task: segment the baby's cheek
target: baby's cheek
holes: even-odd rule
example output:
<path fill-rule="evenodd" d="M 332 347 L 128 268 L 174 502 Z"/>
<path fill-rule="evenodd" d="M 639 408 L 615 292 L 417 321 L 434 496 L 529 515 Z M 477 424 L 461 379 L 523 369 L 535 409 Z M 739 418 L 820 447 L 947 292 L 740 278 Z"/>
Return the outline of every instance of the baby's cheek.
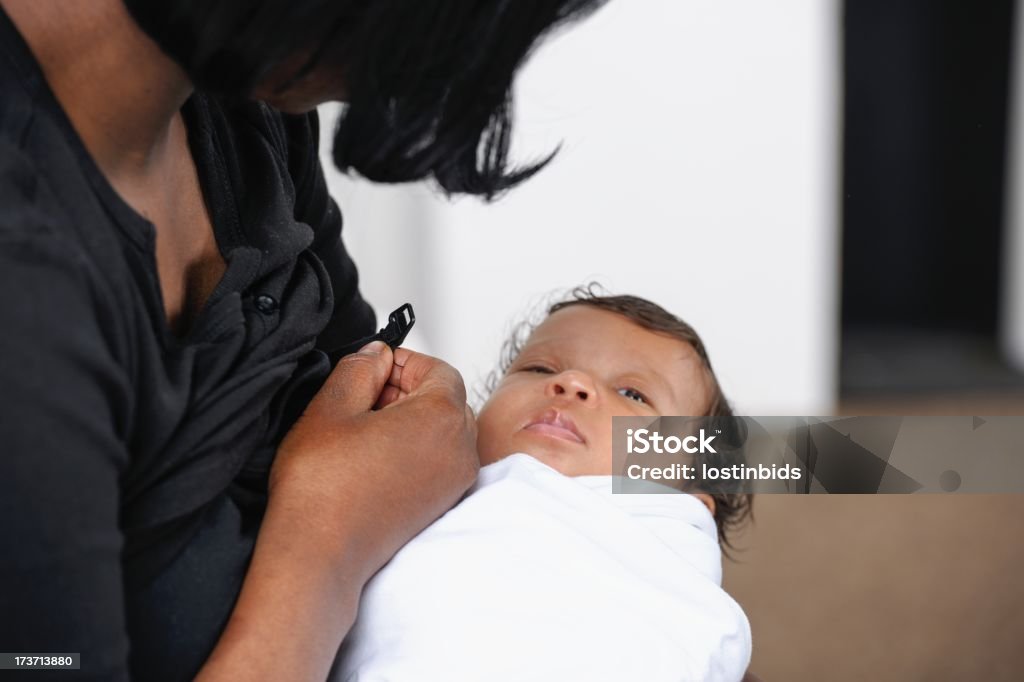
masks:
<path fill-rule="evenodd" d="M 609 426 L 609 432 L 606 438 L 603 434 L 601 438 L 596 439 L 590 444 L 588 462 L 589 473 L 593 475 L 612 475 L 613 466 L 612 437 Z"/>
<path fill-rule="evenodd" d="M 613 475 L 613 460 L 611 452 L 607 451 L 608 452 L 602 452 L 597 455 L 595 465 L 595 474 L 600 475 Z"/>

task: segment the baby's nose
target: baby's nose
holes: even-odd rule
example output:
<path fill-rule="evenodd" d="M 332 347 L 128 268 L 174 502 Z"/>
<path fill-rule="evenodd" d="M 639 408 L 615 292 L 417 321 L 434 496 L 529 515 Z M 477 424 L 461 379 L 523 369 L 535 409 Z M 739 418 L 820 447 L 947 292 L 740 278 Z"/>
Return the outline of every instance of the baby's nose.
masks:
<path fill-rule="evenodd" d="M 596 392 L 593 381 L 586 373 L 573 370 L 569 370 L 556 375 L 549 385 L 549 391 L 553 396 L 564 397 L 590 404 L 594 402 Z"/>

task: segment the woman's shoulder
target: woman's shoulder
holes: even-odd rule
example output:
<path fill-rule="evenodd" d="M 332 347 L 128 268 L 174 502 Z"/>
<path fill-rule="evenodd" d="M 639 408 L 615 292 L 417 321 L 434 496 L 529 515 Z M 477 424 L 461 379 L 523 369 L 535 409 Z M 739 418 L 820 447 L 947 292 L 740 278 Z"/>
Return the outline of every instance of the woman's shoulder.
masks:
<path fill-rule="evenodd" d="M 41 100 L 39 93 L 20 87 L 11 87 L 0 78 L 4 94 L 0 101 L 0 218 L 0 243 L 31 242 L 39 247 L 59 250 L 83 263 L 79 229 L 84 218 L 75 211 L 68 197 L 76 195 L 73 189 L 85 184 L 74 148 L 65 132 L 66 122 L 59 120 L 52 106 Z"/>
<path fill-rule="evenodd" d="M 5 324 L 13 330 L 20 324 L 45 325 L 56 335 L 70 328 L 80 343 L 95 342 L 112 353 L 121 346 L 114 340 L 122 325 L 111 322 L 125 314 L 114 293 L 117 283 L 111 258 L 96 258 L 96 252 L 114 241 L 113 230 L 105 229 L 98 208 L 80 200 L 88 184 L 60 126 L 44 110 L 13 97 L 0 106 L 0 268 L 9 291 L 21 303 L 5 312 Z"/>
<path fill-rule="evenodd" d="M 60 203 L 54 200 L 46 174 L 41 171 L 35 159 L 20 145 L 8 135 L 0 133 L 0 227 L 0 259 L 8 257 L 15 249 L 22 253 L 28 248 L 39 254 L 48 254 L 54 259 L 66 264 L 84 265 L 81 254 L 71 247 L 67 239 L 62 238 L 60 226 L 68 223 L 68 216 L 64 215 Z"/>
<path fill-rule="evenodd" d="M 6 73 L 0 70 L 0 87 L 5 95 L 0 98 L 0 198 L 4 211 L 0 213 L 1 220 L 9 208 L 16 207 L 31 200 L 37 194 L 39 169 L 28 149 L 31 129 L 37 118 L 36 108 L 27 92 L 7 82 Z"/>

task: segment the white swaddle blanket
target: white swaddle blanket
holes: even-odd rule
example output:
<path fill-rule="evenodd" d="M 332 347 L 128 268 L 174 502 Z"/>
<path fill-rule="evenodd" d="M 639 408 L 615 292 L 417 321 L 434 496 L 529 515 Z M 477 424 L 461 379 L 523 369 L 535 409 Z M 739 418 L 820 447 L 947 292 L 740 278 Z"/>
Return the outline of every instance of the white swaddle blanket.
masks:
<path fill-rule="evenodd" d="M 567 477 L 522 453 L 483 468 L 473 493 L 403 548 L 365 588 L 355 626 L 343 646 L 334 680 L 366 682 L 671 682 L 739 680 L 748 666 L 751 648 L 749 624 L 741 608 L 720 588 L 721 562 L 714 521 L 700 500 L 685 494 L 612 495 L 610 476 Z"/>

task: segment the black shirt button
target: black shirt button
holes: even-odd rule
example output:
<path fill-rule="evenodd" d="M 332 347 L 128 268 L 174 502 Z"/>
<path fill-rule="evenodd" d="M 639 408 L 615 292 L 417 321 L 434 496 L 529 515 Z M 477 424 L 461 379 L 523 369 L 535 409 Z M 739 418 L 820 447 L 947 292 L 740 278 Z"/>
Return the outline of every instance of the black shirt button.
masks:
<path fill-rule="evenodd" d="M 278 308 L 278 302 L 271 296 L 265 294 L 261 294 L 256 297 L 254 302 L 256 307 L 261 313 L 269 315 L 275 313 Z"/>

